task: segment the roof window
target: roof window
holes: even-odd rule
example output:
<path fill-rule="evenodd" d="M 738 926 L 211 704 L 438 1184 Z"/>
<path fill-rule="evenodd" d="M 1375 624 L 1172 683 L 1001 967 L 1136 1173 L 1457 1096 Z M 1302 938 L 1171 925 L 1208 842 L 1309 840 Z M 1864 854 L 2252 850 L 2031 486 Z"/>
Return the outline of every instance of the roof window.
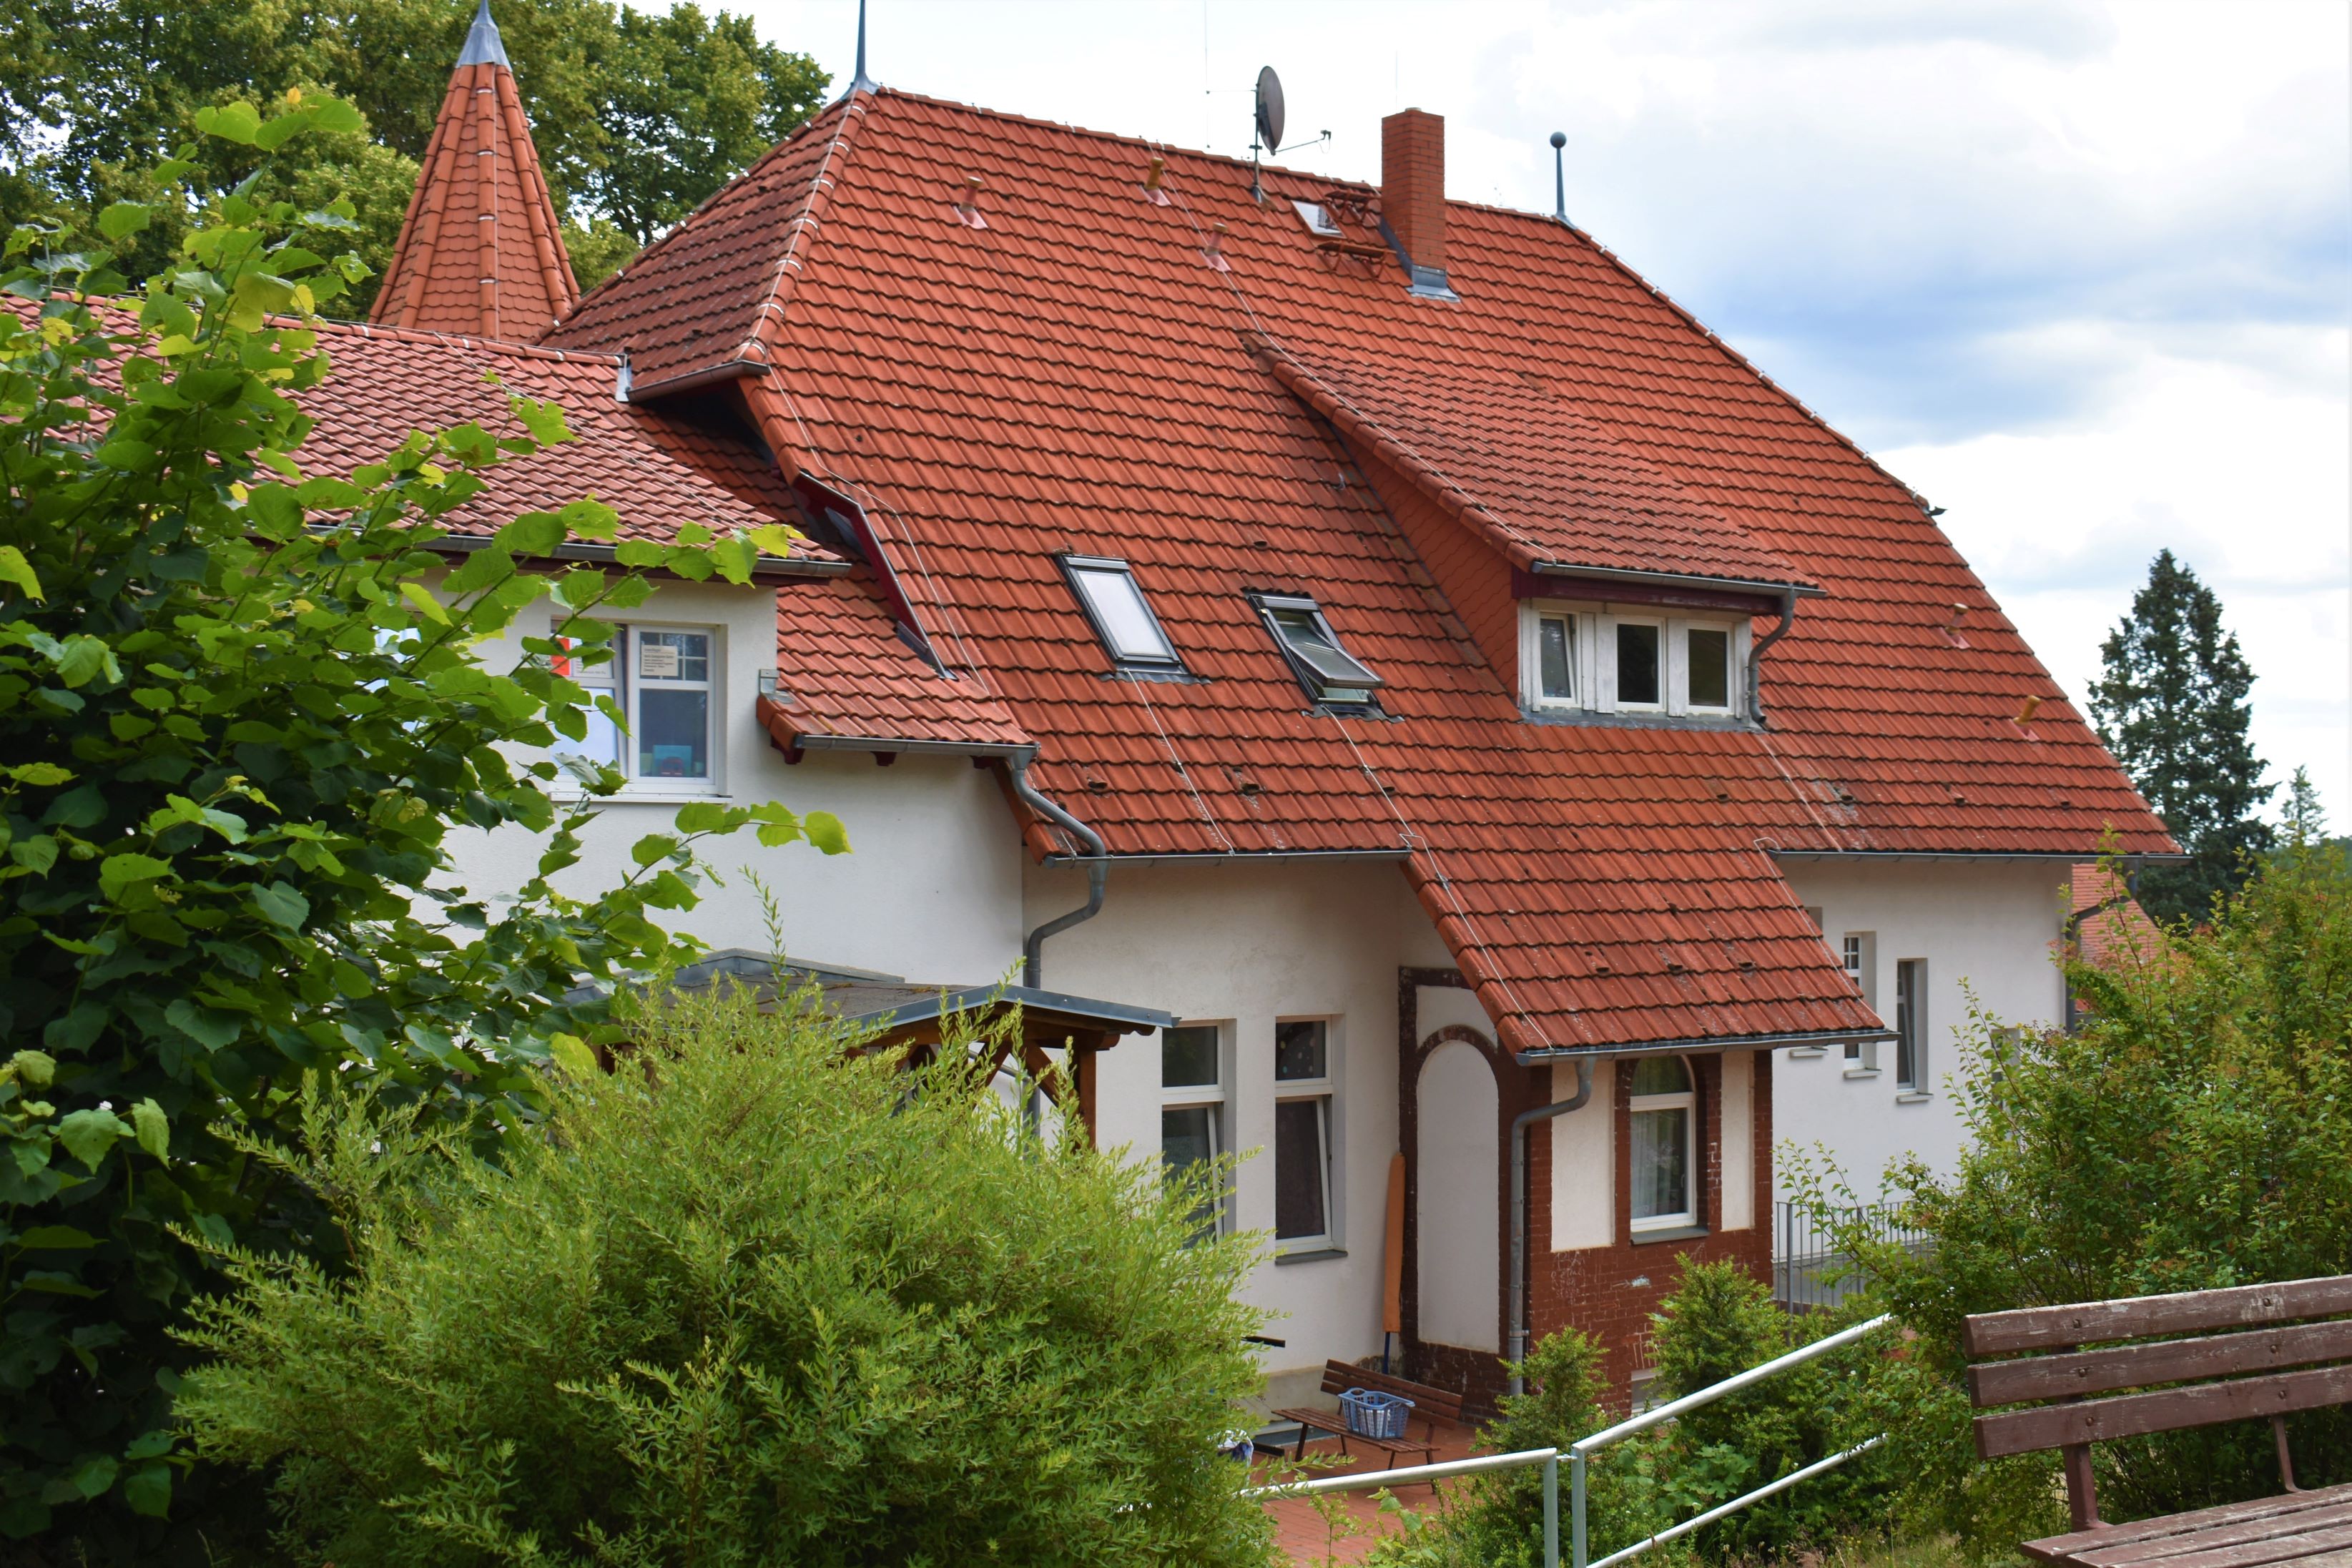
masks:
<path fill-rule="evenodd" d="M 1122 669 L 1172 671 L 1181 669 L 1181 662 L 1145 599 L 1129 564 L 1122 559 L 1065 555 L 1058 559 L 1091 625 L 1117 665 Z"/>
<path fill-rule="evenodd" d="M 1342 649 L 1336 635 L 1313 599 L 1299 596 L 1259 595 L 1256 603 L 1306 690 L 1317 702 L 1328 706 L 1349 706 L 1368 705 L 1382 679 Z"/>

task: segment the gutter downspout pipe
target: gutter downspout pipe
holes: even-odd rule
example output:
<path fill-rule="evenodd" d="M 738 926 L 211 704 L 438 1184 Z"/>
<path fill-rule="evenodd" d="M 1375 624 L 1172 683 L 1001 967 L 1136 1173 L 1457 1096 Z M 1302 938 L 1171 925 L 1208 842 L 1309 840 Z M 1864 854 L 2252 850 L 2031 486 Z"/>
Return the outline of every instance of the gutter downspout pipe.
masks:
<path fill-rule="evenodd" d="M 1096 916 L 1103 905 L 1107 876 L 1107 849 L 1099 835 L 1028 782 L 1026 771 L 1036 752 L 1033 748 L 1010 758 L 1008 772 L 1013 792 L 1032 810 L 1077 840 L 1087 858 L 1088 896 L 1086 905 L 1044 923 L 1027 934 L 1024 945 L 1024 985 L 1034 988 L 1042 986 L 1042 948 L 1048 938 Z"/>
<path fill-rule="evenodd" d="M 1524 1381 L 1518 1370 L 1528 1352 L 1526 1252 L 1527 1249 L 1527 1140 L 1528 1128 L 1537 1122 L 1549 1120 L 1582 1107 L 1591 1098 L 1593 1082 L 1593 1057 L 1577 1058 L 1578 1087 L 1570 1098 L 1526 1111 L 1516 1117 L 1511 1125 L 1511 1249 L 1508 1291 L 1508 1359 L 1511 1366 L 1507 1392 L 1514 1397 L 1524 1393 Z"/>
<path fill-rule="evenodd" d="M 1762 656 L 1790 630 L 1797 613 L 1798 597 L 1794 591 L 1783 594 L 1780 622 L 1775 628 L 1752 644 L 1747 671 L 1748 706 L 1752 720 L 1760 726 L 1767 722 L 1760 696 L 1760 675 Z"/>

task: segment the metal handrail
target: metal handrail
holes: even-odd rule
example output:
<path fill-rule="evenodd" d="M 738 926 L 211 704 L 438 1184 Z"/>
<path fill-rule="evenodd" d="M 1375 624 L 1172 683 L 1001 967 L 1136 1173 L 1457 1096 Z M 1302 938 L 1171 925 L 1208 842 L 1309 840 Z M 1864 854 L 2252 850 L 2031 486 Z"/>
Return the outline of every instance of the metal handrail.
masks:
<path fill-rule="evenodd" d="M 1811 1465 L 1591 1564 L 1587 1557 L 1587 1458 L 1591 1453 L 1849 1344 L 1893 1321 L 1893 1314 L 1882 1314 L 1584 1437 L 1570 1447 L 1572 1568 L 1604 1568 L 1716 1521 L 1812 1476 L 1833 1469 L 1884 1440 L 1883 1435 Z"/>
<path fill-rule="evenodd" d="M 1418 1483 L 1460 1475 L 1543 1465 L 1544 1568 L 1559 1568 L 1559 1448 L 1549 1448 L 1498 1455 L 1479 1456 L 1454 1461 L 1244 1489 L 1240 1495 L 1250 1500 L 1268 1500 L 1325 1492 L 1387 1487 L 1399 1482 Z"/>

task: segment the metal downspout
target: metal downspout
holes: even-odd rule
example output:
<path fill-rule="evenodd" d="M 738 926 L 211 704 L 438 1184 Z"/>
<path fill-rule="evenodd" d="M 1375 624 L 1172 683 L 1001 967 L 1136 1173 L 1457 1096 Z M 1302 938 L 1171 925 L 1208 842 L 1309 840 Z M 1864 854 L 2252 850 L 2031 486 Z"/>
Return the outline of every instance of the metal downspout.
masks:
<path fill-rule="evenodd" d="M 1552 1119 L 1583 1106 L 1591 1096 L 1594 1059 L 1585 1056 L 1577 1060 L 1578 1088 L 1570 1098 L 1531 1109 L 1516 1116 L 1511 1126 L 1511 1249 L 1508 1288 L 1508 1359 L 1511 1368 L 1507 1392 L 1514 1397 L 1524 1393 L 1524 1380 L 1518 1369 L 1527 1354 L 1527 1131 L 1534 1123 Z"/>
<path fill-rule="evenodd" d="M 1748 669 L 1748 708 L 1752 720 L 1760 725 L 1767 721 L 1760 696 L 1760 673 L 1763 655 L 1790 630 L 1797 613 L 1798 595 L 1790 591 L 1783 595 L 1780 622 L 1775 628 L 1752 644 Z"/>
<path fill-rule="evenodd" d="M 1041 986 L 1043 944 L 1050 937 L 1096 916 L 1103 905 L 1107 876 L 1107 849 L 1099 836 L 1068 811 L 1035 789 L 1027 780 L 1026 770 L 1035 754 L 1034 749 L 1010 758 L 1008 772 L 1013 794 L 1032 810 L 1070 833 L 1087 853 L 1088 897 L 1086 905 L 1044 923 L 1027 934 L 1024 945 L 1024 985 L 1034 988 Z"/>

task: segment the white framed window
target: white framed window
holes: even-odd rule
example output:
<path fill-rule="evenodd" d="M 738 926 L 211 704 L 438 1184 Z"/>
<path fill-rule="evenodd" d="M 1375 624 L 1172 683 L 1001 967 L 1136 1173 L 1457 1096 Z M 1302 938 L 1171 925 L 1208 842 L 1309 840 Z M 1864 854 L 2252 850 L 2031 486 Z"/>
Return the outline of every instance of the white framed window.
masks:
<path fill-rule="evenodd" d="M 613 625 L 609 658 L 593 664 L 567 653 L 551 659 L 552 671 L 585 687 L 593 702 L 583 738 L 558 737 L 553 754 L 620 768 L 632 786 L 658 790 L 714 791 L 718 789 L 717 718 L 722 708 L 723 649 L 719 628 L 709 626 L 669 626 L 621 623 Z M 626 733 L 604 709 L 600 697 L 623 716 Z"/>
<path fill-rule="evenodd" d="M 1129 563 L 1122 559 L 1065 555 L 1057 559 L 1092 628 L 1118 666 L 1127 669 L 1181 670 L 1181 661 L 1138 584 Z"/>
<path fill-rule="evenodd" d="M 1678 1055 L 1641 1059 L 1633 1067 L 1629 1148 L 1631 1159 L 1631 1227 L 1636 1232 L 1689 1227 L 1696 1222 L 1694 1161 L 1696 1097 L 1689 1064 Z"/>
<path fill-rule="evenodd" d="M 1370 706 L 1382 679 L 1345 650 L 1316 601 L 1303 596 L 1262 594 L 1252 597 L 1306 692 L 1318 704 L 1345 707 Z"/>
<path fill-rule="evenodd" d="M 1902 959 L 1895 964 L 1895 996 L 1894 1027 L 1895 1031 L 1896 1081 L 1898 1089 L 1910 1093 L 1924 1093 L 1927 1085 L 1926 1014 L 1927 962 L 1923 959 Z"/>
<path fill-rule="evenodd" d="M 1875 936 L 1871 932 L 1847 932 L 1842 936 L 1839 951 L 1842 964 L 1847 977 L 1866 1006 L 1875 1009 Z M 1843 1057 L 1855 1070 L 1874 1072 L 1878 1067 L 1876 1041 L 1849 1040 L 1844 1045 Z"/>
<path fill-rule="evenodd" d="M 1745 669 L 1751 638 L 1748 621 L 1736 618 L 1711 620 L 1618 612 L 1618 607 L 1531 601 L 1523 604 L 1520 625 L 1522 706 L 1529 710 L 1576 710 L 1722 720 L 1736 717 L 1745 707 Z"/>
<path fill-rule="evenodd" d="M 1181 1176 L 1196 1166 L 1216 1160 L 1228 1150 L 1227 1029 L 1217 1023 L 1187 1023 L 1166 1029 L 1161 1037 L 1161 1156 L 1171 1176 Z M 1225 1223 L 1225 1205 L 1222 1196 L 1198 1214 L 1204 1229 L 1223 1229 Z"/>
<path fill-rule="evenodd" d="M 1336 1246 L 1333 1143 L 1336 1074 L 1330 1028 L 1326 1019 L 1282 1020 L 1276 1024 L 1275 1061 L 1276 1240 L 1278 1252 L 1312 1251 Z"/>

